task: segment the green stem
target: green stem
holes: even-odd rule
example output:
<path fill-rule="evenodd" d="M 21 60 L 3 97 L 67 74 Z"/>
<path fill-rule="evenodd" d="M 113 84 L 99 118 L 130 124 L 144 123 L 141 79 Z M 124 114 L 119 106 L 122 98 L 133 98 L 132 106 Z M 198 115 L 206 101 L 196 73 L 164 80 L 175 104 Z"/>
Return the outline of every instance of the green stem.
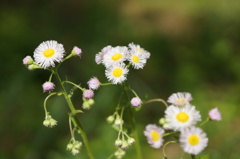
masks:
<path fill-rule="evenodd" d="M 176 141 L 170 141 L 166 143 L 163 147 L 163 152 L 164 158 L 167 158 L 167 156 L 165 152 L 165 149 L 168 144 L 172 143 L 176 143 Z"/>
<path fill-rule="evenodd" d="M 84 89 L 78 85 L 72 82 L 68 81 L 64 81 L 64 83 L 68 83 L 73 85 L 74 86 L 78 88 L 82 91 L 84 91 Z"/>
<path fill-rule="evenodd" d="M 135 121 L 133 109 L 130 108 L 130 115 L 132 119 L 132 127 L 133 135 L 135 139 L 135 147 L 137 155 L 137 157 L 138 159 L 142 159 L 142 153 L 140 144 L 138 134 L 136 130 L 136 121 Z M 123 83 L 122 87 L 123 85 L 123 90 L 126 97 L 129 102 L 129 98 L 127 93 L 126 90 L 128 90 Z"/>
<path fill-rule="evenodd" d="M 195 159 L 195 155 L 191 155 L 191 158 L 194 159 Z"/>
<path fill-rule="evenodd" d="M 205 121 L 203 121 L 200 125 L 200 127 L 206 124 L 210 119 L 208 116 Z"/>
<path fill-rule="evenodd" d="M 99 85 L 103 86 L 110 85 L 114 85 L 111 83 L 102 83 Z"/>
<path fill-rule="evenodd" d="M 83 139 L 83 141 L 86 147 L 88 154 L 88 155 L 90 159 L 94 159 L 92 152 L 90 148 L 88 140 L 85 132 L 77 116 L 77 114 L 75 108 L 66 91 L 65 87 L 64 87 L 61 79 L 58 74 L 55 70 L 52 70 L 58 81 L 62 90 L 63 94 L 68 105 L 72 113 L 73 118 L 76 123 L 77 126 L 80 132 Z"/>
<path fill-rule="evenodd" d="M 166 107 L 167 109 L 168 105 L 163 99 L 156 98 L 158 99 L 152 99 L 147 101 L 143 103 L 143 105 L 146 104 L 154 102 L 162 102 Z"/>

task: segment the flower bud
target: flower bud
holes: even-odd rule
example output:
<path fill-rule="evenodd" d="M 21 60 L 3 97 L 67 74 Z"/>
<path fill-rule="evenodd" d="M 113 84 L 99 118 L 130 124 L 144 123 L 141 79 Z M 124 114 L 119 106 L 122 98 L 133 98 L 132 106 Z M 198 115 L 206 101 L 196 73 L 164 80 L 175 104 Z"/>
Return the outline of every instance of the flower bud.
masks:
<path fill-rule="evenodd" d="M 74 144 L 74 148 L 76 149 L 80 149 L 82 145 L 82 143 L 78 141 L 77 140 Z"/>
<path fill-rule="evenodd" d="M 26 56 L 23 60 L 23 64 L 25 65 L 29 65 L 33 64 L 34 61 L 33 60 L 31 56 Z"/>
<path fill-rule="evenodd" d="M 82 106 L 83 109 L 90 109 L 90 106 L 88 102 L 86 101 L 85 100 Z"/>
<path fill-rule="evenodd" d="M 114 120 L 115 119 L 114 116 L 110 115 L 112 116 L 108 116 L 107 119 L 108 124 L 109 123 L 112 123 Z"/>
<path fill-rule="evenodd" d="M 121 139 L 117 139 L 115 142 L 116 147 L 117 146 L 121 146 L 123 142 L 122 141 Z"/>
<path fill-rule="evenodd" d="M 95 93 L 91 90 L 85 90 L 83 93 L 84 98 L 88 99 L 93 98 L 94 94 Z"/>
<path fill-rule="evenodd" d="M 44 92 L 48 92 L 53 90 L 55 88 L 55 84 L 51 82 L 48 81 L 46 82 L 42 85 L 43 89 Z"/>
<path fill-rule="evenodd" d="M 73 155 L 75 155 L 79 153 L 80 151 L 77 149 L 73 148 L 71 152 L 72 152 Z"/>
<path fill-rule="evenodd" d="M 43 121 L 43 125 L 47 127 L 49 127 L 50 123 L 51 122 L 47 119 Z"/>
<path fill-rule="evenodd" d="M 125 149 L 128 148 L 129 145 L 127 141 L 125 140 L 122 142 L 121 149 Z"/>
<path fill-rule="evenodd" d="M 73 54 L 71 55 L 77 56 L 81 56 L 82 52 L 82 50 L 76 46 L 74 46 L 74 47 L 71 53 Z"/>
<path fill-rule="evenodd" d="M 139 107 L 142 103 L 141 99 L 137 97 L 133 97 L 135 98 L 132 98 L 131 103 L 131 105 L 135 107 Z"/>
<path fill-rule="evenodd" d="M 99 82 L 98 78 L 94 77 L 90 79 L 87 83 L 89 87 L 89 88 L 94 90 L 98 89 L 100 85 L 100 80 Z"/>
<path fill-rule="evenodd" d="M 135 139 L 131 137 L 129 137 L 127 141 L 129 145 L 133 144 L 135 141 Z"/>
<path fill-rule="evenodd" d="M 166 119 L 165 118 L 161 118 L 159 121 L 160 124 L 163 125 L 166 123 Z"/>
<path fill-rule="evenodd" d="M 88 103 L 90 106 L 94 104 L 94 102 L 95 104 L 94 99 L 90 99 L 89 98 Z"/>
<path fill-rule="evenodd" d="M 218 121 L 222 120 L 221 114 L 218 109 L 217 107 L 215 108 L 210 110 L 208 114 L 210 119 L 214 121 Z"/>
<path fill-rule="evenodd" d="M 114 123 L 116 126 L 119 126 L 123 124 L 123 120 L 119 118 L 117 118 Z"/>
<path fill-rule="evenodd" d="M 67 146 L 67 150 L 71 150 L 73 148 L 73 144 L 69 143 Z"/>
<path fill-rule="evenodd" d="M 57 121 L 51 118 L 49 121 L 50 122 L 49 126 L 52 127 L 56 126 L 57 125 Z"/>

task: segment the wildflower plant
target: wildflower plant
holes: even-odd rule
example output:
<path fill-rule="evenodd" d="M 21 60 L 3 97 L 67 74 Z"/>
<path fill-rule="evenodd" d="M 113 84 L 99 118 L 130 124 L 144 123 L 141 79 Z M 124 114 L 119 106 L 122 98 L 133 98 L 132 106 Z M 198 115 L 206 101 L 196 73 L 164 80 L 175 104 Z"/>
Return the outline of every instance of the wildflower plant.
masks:
<path fill-rule="evenodd" d="M 79 117 L 86 109 L 90 109 L 94 103 L 94 92 L 102 87 L 112 85 L 123 88 L 115 105 L 115 111 L 106 118 L 106 120 L 116 132 L 116 137 L 113 143 L 117 149 L 107 159 L 115 158 L 120 159 L 126 155 L 126 151 L 131 145 L 135 144 L 137 159 L 143 159 L 138 137 L 139 135 L 136 129 L 136 122 L 134 114 L 142 108 L 146 104 L 154 102 L 161 102 L 166 106 L 165 115 L 161 117 L 158 124 L 148 124 L 143 133 L 151 147 L 158 149 L 162 147 L 163 151 L 163 158 L 167 158 L 165 151 L 165 147 L 171 143 L 179 143 L 184 152 L 191 155 L 193 158 L 206 148 L 208 141 L 207 135 L 200 127 L 210 121 L 222 121 L 221 114 L 217 108 L 210 110 L 207 119 L 198 125 L 202 118 L 199 111 L 190 102 L 192 98 L 191 94 L 186 92 L 182 93 L 181 92 L 172 94 L 167 101 L 160 99 L 144 99 L 139 96 L 136 91 L 127 84 L 127 76 L 132 69 L 143 69 L 147 61 L 150 57 L 150 53 L 139 45 L 131 43 L 126 46 L 116 46 L 114 47 L 109 45 L 103 48 L 95 57 L 96 64 L 102 64 L 105 69 L 105 74 L 107 82 L 102 82 L 95 76 L 91 77 L 87 83 L 88 88 L 84 88 L 79 84 L 66 80 L 62 80 L 58 72 L 60 64 L 73 57 L 82 57 L 82 50 L 75 45 L 69 55 L 66 53 L 63 45 L 53 40 L 49 40 L 41 43 L 35 50 L 33 54 L 33 58 L 27 55 L 23 60 L 23 64 L 30 70 L 42 69 L 50 72 L 49 79 L 42 84 L 43 92 L 48 94 L 43 103 L 45 114 L 45 118 L 43 122 L 44 126 L 51 128 L 57 125 L 57 121 L 53 118 L 47 108 L 47 101 L 53 96 L 63 96 L 70 110 L 69 114 L 69 121 L 70 139 L 66 147 L 73 155 L 80 153 L 82 146 L 85 146 L 90 159 L 94 158 L 87 136 L 80 121 Z M 82 92 L 82 108 L 77 110 L 71 99 L 76 89 Z M 175 139 L 165 143 L 164 137 L 172 135 Z M 75 135 L 79 133 L 83 139 L 80 141 L 76 140 Z M 71 85 L 72 87 L 69 91 L 65 85 Z"/>

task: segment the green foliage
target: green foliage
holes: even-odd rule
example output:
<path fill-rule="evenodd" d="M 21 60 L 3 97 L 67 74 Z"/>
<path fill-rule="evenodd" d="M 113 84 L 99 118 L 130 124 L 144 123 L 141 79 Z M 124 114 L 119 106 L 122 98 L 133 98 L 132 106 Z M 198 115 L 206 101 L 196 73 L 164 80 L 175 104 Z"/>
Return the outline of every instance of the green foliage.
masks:
<path fill-rule="evenodd" d="M 0 158 L 7 159 L 21 158 L 30 159 L 50 159 L 73 158 L 71 154 L 63 148 L 68 142 L 68 132 L 67 115 L 65 114 L 68 110 L 62 98 L 53 99 L 49 101 L 59 125 L 50 130 L 43 127 L 44 113 L 42 109 L 44 96 L 40 87 L 49 75 L 42 71 L 35 71 L 31 73 L 22 65 L 22 59 L 33 52 L 37 45 L 43 41 L 53 39 L 65 44 L 65 49 L 69 52 L 75 44 L 83 49 L 82 59 L 64 63 L 64 71 L 71 75 L 72 81 L 80 79 L 85 83 L 91 76 L 97 76 L 101 80 L 105 81 L 103 67 L 96 64 L 94 60 L 96 53 L 106 45 L 125 45 L 131 42 L 139 43 L 147 49 L 152 55 L 145 68 L 128 76 L 129 82 L 142 98 L 147 94 L 151 97 L 161 97 L 165 99 L 173 92 L 182 91 L 191 92 L 195 98 L 193 102 L 200 110 L 204 119 L 211 108 L 218 106 L 223 115 L 223 121 L 216 124 L 211 124 L 204 126 L 210 140 L 206 152 L 211 154 L 212 159 L 227 158 L 237 159 L 240 155 L 238 148 L 240 142 L 238 126 L 240 122 L 239 113 L 240 74 L 239 49 L 240 21 L 239 17 L 240 7 L 238 0 L 226 1 L 194 1 L 190 0 L 182 1 L 173 0 L 169 1 L 150 0 L 116 1 L 111 0 L 101 1 L 79 1 L 75 0 L 63 1 L 21 0 L 23 1 L 2 1 L 0 7 L 0 50 L 1 54 L 0 105 L 1 126 L 0 135 Z M 83 114 L 85 128 L 90 135 L 91 142 L 98 158 L 107 158 L 115 148 L 109 141 L 113 141 L 116 137 L 115 131 L 109 129 L 105 119 L 114 110 L 113 106 L 119 92 L 110 87 L 96 93 L 95 104 L 92 110 Z M 155 159 L 162 155 L 159 151 L 149 148 L 142 132 L 146 123 L 158 121 L 163 110 L 158 104 L 153 104 L 136 112 L 140 141 L 143 146 L 142 150 L 145 158 Z M 169 158 L 177 158 L 179 150 L 175 148 L 169 153 Z M 134 159 L 134 150 L 130 149 L 126 158 Z M 82 158 L 87 158 L 87 154 L 81 152 Z M 77 95 L 72 99 L 78 99 Z M 93 118 L 85 118 L 89 115 Z"/>

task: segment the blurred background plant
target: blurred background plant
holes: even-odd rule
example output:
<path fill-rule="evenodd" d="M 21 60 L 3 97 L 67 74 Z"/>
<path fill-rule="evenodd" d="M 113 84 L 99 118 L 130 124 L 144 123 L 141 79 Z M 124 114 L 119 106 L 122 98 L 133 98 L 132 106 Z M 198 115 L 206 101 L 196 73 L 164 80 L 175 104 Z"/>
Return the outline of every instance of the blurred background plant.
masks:
<path fill-rule="evenodd" d="M 63 64 L 65 75 L 74 82 L 83 81 L 83 86 L 92 76 L 96 76 L 102 81 L 108 81 L 104 75 L 104 67 L 95 63 L 95 55 L 105 46 L 110 45 L 115 46 L 120 45 L 124 46 L 132 42 L 139 44 L 151 53 L 151 57 L 143 70 L 132 71 L 128 78 L 128 83 L 143 97 L 167 99 L 172 93 L 186 91 L 191 93 L 194 98 L 192 103 L 198 107 L 204 120 L 211 108 L 218 107 L 222 113 L 223 121 L 216 124 L 207 124 L 203 128 L 210 139 L 209 144 L 204 153 L 211 153 L 213 159 L 226 158 L 237 159 L 240 155 L 239 149 L 240 145 L 240 131 L 238 127 L 240 120 L 238 105 L 240 101 L 240 61 L 240 18 L 240 2 L 236 0 L 229 1 L 223 0 L 184 1 L 130 0 L 113 1 L 109 0 L 101 1 L 65 0 L 21 0 L 17 1 L 3 0 L 0 6 L 0 49 L 1 55 L 0 62 L 1 66 L 0 93 L 0 119 L 0 159 L 22 158 L 27 159 L 58 159 L 75 158 L 65 148 L 69 138 L 68 127 L 68 109 L 63 98 L 56 98 L 49 101 L 49 107 L 59 124 L 53 129 L 47 129 L 42 124 L 44 119 L 43 100 L 45 96 L 42 91 L 41 85 L 45 82 L 48 75 L 46 71 L 35 71 L 30 73 L 22 64 L 22 59 L 28 55 L 32 55 L 33 51 L 42 41 L 51 40 L 56 40 L 64 45 L 66 51 L 70 53 L 73 46 L 78 46 L 84 51 L 80 60 L 76 58 Z M 103 88 L 96 92 L 95 101 L 93 108 L 81 116 L 83 124 L 90 139 L 91 146 L 98 159 L 106 158 L 115 150 L 114 141 L 117 135 L 115 131 L 110 128 L 106 121 L 106 117 L 112 113 L 120 90 L 116 90 L 114 86 Z M 163 116 L 164 106 L 158 103 L 146 105 L 136 116 L 137 125 L 144 158 L 161 158 L 163 151 L 151 149 L 142 133 L 147 123 L 156 123 Z M 181 151 L 178 145 L 171 144 L 166 149 L 169 158 L 178 158 Z M 135 155 L 135 148 L 128 148 L 125 158 L 133 159 Z M 76 104 L 81 106 L 81 94 L 74 96 Z M 86 151 L 83 147 L 80 158 L 87 158 Z"/>

